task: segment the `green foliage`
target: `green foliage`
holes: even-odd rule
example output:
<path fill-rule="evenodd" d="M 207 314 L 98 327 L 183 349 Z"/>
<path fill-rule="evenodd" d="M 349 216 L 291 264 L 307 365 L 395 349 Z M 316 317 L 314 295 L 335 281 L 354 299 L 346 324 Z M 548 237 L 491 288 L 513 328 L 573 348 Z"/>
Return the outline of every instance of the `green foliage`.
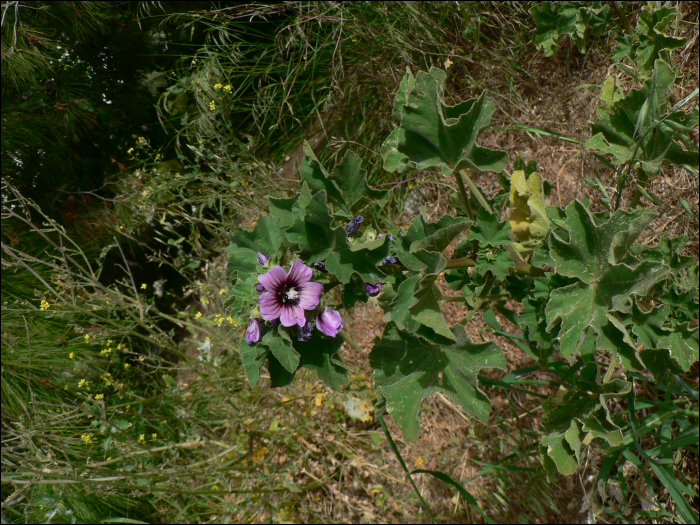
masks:
<path fill-rule="evenodd" d="M 545 56 L 552 56 L 563 38 L 568 35 L 581 53 L 586 53 L 589 47 L 587 43 L 588 35 L 600 35 L 606 33 L 611 19 L 611 13 L 610 6 L 599 1 L 587 2 L 553 2 L 545 1 L 541 5 L 532 7 L 529 11 L 537 24 L 534 41 L 535 45 L 545 50 Z"/>
<path fill-rule="evenodd" d="M 649 174 L 656 174 L 664 164 L 668 164 L 698 171 L 698 149 L 689 135 L 698 126 L 698 108 L 696 107 L 689 113 L 673 108 L 669 108 L 668 102 L 671 95 L 676 74 L 664 60 L 657 60 L 649 80 L 645 82 L 642 88 L 631 91 L 624 96 L 610 79 L 606 84 L 602 96 L 604 103 L 598 110 L 599 119 L 594 123 L 592 130 L 594 136 L 586 143 L 587 147 L 610 156 L 613 163 L 617 165 L 629 165 L 639 163 L 642 170 Z"/>
<path fill-rule="evenodd" d="M 400 124 L 385 141 L 381 150 L 385 171 L 402 173 L 407 169 L 436 170 L 450 176 L 461 169 L 470 168 L 485 171 L 501 171 L 507 163 L 506 153 L 477 146 L 476 141 L 483 130 L 490 123 L 495 107 L 483 94 L 477 99 L 471 99 L 453 106 L 446 105 L 444 96 L 445 72 L 432 67 L 429 73 L 421 72 L 414 78 L 409 68 L 403 79 L 394 103 L 394 117 L 400 120 Z"/>
<path fill-rule="evenodd" d="M 454 343 L 450 345 L 431 344 L 411 334 L 401 331 L 393 324 L 388 324 L 381 340 L 377 340 L 370 356 L 370 361 L 375 371 L 375 382 L 377 391 L 386 401 L 387 410 L 391 413 L 397 425 L 402 429 L 405 439 L 410 440 L 417 438 L 420 430 L 419 413 L 423 400 L 434 392 L 440 391 L 446 393 L 471 416 L 486 422 L 490 408 L 490 401 L 477 385 L 476 374 L 483 368 L 506 368 L 503 352 L 493 343 L 472 343 L 462 326 L 452 328 Z"/>
<path fill-rule="evenodd" d="M 660 59 L 668 61 L 668 53 L 672 50 L 681 48 L 686 44 L 686 39 L 664 34 L 671 22 L 679 15 L 676 7 L 659 7 L 655 8 L 650 4 L 643 7 L 638 15 L 636 29 L 632 35 L 624 34 L 617 39 L 618 45 L 611 57 L 617 60 L 625 58 L 635 65 L 642 76 L 647 77 L 652 75 L 655 68 L 656 61 Z"/>

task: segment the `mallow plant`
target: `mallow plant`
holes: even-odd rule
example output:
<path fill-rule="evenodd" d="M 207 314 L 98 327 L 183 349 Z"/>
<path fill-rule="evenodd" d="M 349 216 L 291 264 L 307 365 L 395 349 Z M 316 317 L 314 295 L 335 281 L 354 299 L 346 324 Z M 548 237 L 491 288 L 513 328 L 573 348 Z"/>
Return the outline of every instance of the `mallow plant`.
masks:
<path fill-rule="evenodd" d="M 593 209 L 588 199 L 575 200 L 565 208 L 546 205 L 546 189 L 534 163 L 517 158 L 512 174 L 504 171 L 509 161 L 507 153 L 479 146 L 476 141 L 489 124 L 495 107 L 485 95 L 449 106 L 444 100 L 445 72 L 435 69 L 415 75 L 407 70 L 394 101 L 395 128 L 380 150 L 385 170 L 402 175 L 412 170 L 431 170 L 455 179 L 462 199 L 454 213 L 431 223 L 420 213 L 406 229 L 382 223 L 377 212 L 387 194 L 368 185 L 359 157 L 350 151 L 330 170 L 321 164 L 307 143 L 300 171 L 301 186 L 297 195 L 287 199 L 270 199 L 269 213 L 260 215 L 252 232 L 236 227 L 228 250 L 232 313 L 250 316 L 250 323 L 239 349 L 250 383 L 255 385 L 266 362 L 273 388 L 290 383 L 301 366 L 313 370 L 332 389 L 340 387 L 347 371 L 337 353 L 343 343 L 344 317 L 356 303 L 377 295 L 386 324 L 370 355 L 376 394 L 376 418 L 388 411 L 407 441 L 419 437 L 421 404 L 434 392 L 448 396 L 470 416 L 486 422 L 491 403 L 479 384 L 489 380 L 479 374 L 486 369 L 508 370 L 504 354 L 495 342 L 473 341 L 464 328 L 478 311 L 494 331 L 531 355 L 540 367 L 510 371 L 500 385 L 515 386 L 524 374 L 543 368 L 558 376 L 559 394 L 544 401 L 545 429 L 539 450 L 547 473 L 574 474 L 585 457 L 585 450 L 594 440 L 610 451 L 624 447 L 633 421 L 610 411 L 610 401 L 629 398 L 635 378 L 662 382 L 688 371 L 698 359 L 698 266 L 681 252 L 688 238 L 663 238 L 653 247 L 638 242 L 658 213 L 642 207 Z M 442 305 L 457 298 L 444 296 L 436 283 L 442 274 L 469 312 L 461 323 L 450 326 L 443 315 Z M 468 169 L 495 173 L 502 190 L 488 199 L 468 175 Z M 522 330 L 511 334 L 497 322 L 496 311 Z M 454 255 L 445 257 L 446 247 L 459 239 Z M 642 432 L 655 431 L 653 424 Z"/>

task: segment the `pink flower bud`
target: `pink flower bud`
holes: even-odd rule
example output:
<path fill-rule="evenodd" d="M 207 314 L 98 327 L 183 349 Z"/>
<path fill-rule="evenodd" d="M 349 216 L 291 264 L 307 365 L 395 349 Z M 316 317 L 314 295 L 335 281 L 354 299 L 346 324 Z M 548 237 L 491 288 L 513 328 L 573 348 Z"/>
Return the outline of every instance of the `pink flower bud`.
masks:
<path fill-rule="evenodd" d="M 316 323 L 317 328 L 323 333 L 331 337 L 335 337 L 344 327 L 341 316 L 338 311 L 328 308 L 326 308 L 317 316 Z"/>

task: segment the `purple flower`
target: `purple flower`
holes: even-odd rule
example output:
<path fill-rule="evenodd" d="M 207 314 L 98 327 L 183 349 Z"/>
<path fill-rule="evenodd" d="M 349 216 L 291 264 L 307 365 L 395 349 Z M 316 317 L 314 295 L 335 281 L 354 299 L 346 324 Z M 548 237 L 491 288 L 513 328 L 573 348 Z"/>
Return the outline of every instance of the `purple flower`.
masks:
<path fill-rule="evenodd" d="M 364 283 L 364 286 L 367 293 L 370 296 L 378 294 L 381 290 L 383 283 L 371 284 L 373 283 Z"/>
<path fill-rule="evenodd" d="M 390 233 L 387 234 L 390 240 L 390 241 L 394 241 L 394 238 L 392 234 Z M 377 238 L 382 238 L 385 234 L 383 233 L 381 233 L 377 235 Z"/>
<path fill-rule="evenodd" d="M 295 325 L 302 327 L 306 324 L 304 310 L 313 310 L 318 304 L 323 291 L 323 285 L 315 282 L 310 282 L 312 275 L 312 270 L 298 259 L 296 259 L 287 273 L 281 266 L 277 265 L 258 278 L 267 291 L 260 296 L 260 310 L 264 319 L 272 321 L 279 318 L 283 326 L 288 327 Z"/>
<path fill-rule="evenodd" d="M 396 258 L 390 255 L 389 254 L 382 262 L 382 264 L 394 264 L 397 262 Z"/>
<path fill-rule="evenodd" d="M 298 340 L 302 342 L 306 342 L 310 340 L 312 336 L 313 325 L 311 321 L 307 321 L 303 327 L 298 327 Z"/>
<path fill-rule="evenodd" d="M 246 343 L 251 344 L 259 342 L 261 338 L 261 333 L 263 325 L 262 319 L 256 318 L 250 320 L 250 323 L 247 329 L 246 334 Z"/>
<path fill-rule="evenodd" d="M 255 290 L 259 293 L 261 293 L 265 291 L 265 287 L 261 284 L 259 283 L 255 286 Z"/>
<path fill-rule="evenodd" d="M 327 273 L 328 271 L 326 268 L 325 264 L 322 262 L 317 262 L 315 263 L 314 264 L 314 268 L 323 273 Z"/>
<path fill-rule="evenodd" d="M 264 266 L 271 258 L 271 256 L 267 256 L 260 252 L 258 252 L 257 257 L 257 261 L 259 264 Z"/>
<path fill-rule="evenodd" d="M 360 224 L 363 222 L 364 218 L 360 215 L 350 221 L 346 227 L 346 232 L 348 236 L 352 236 L 359 228 Z"/>
<path fill-rule="evenodd" d="M 335 337 L 344 327 L 340 314 L 335 310 L 328 308 L 326 308 L 317 316 L 316 323 L 317 328 L 323 333 L 331 337 Z"/>

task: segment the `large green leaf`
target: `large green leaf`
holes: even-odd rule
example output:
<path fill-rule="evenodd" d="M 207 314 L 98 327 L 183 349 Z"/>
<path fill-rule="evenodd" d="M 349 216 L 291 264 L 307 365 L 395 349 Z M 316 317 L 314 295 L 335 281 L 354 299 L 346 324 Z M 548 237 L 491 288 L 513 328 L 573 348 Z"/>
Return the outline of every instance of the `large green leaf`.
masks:
<path fill-rule="evenodd" d="M 487 246 L 496 247 L 506 245 L 511 243 L 510 233 L 513 229 L 509 221 L 500 222 L 496 214 L 490 213 L 483 208 L 479 209 L 479 215 L 477 220 L 470 230 L 469 240 L 477 240 L 482 248 Z"/>
<path fill-rule="evenodd" d="M 428 343 L 416 336 L 400 330 L 393 322 L 386 326 L 382 340 L 376 340 L 369 360 L 375 372 L 375 386 L 378 393 L 386 402 L 387 409 L 392 415 L 397 426 L 401 429 L 406 440 L 417 439 L 420 428 L 419 413 L 424 399 L 436 392 L 442 392 L 448 395 L 471 416 L 483 421 L 487 421 L 490 408 L 488 397 L 477 386 L 477 375 L 482 369 L 491 368 L 506 369 L 506 363 L 502 351 L 493 343 L 472 343 L 462 325 L 452 327 L 453 336 L 456 342 L 449 346 Z"/>
<path fill-rule="evenodd" d="M 300 359 L 299 353 L 293 348 L 291 340 L 281 335 L 278 331 L 279 327 L 274 328 L 262 338 L 261 344 L 267 347 L 283 367 L 290 373 L 294 373 L 297 369 L 299 365 Z"/>
<path fill-rule="evenodd" d="M 415 80 L 408 71 L 395 100 L 395 114 L 400 113 L 401 122 L 382 145 L 381 153 L 386 171 L 401 173 L 408 168 L 423 170 L 438 170 L 448 175 L 461 169 L 470 168 L 486 171 L 500 172 L 508 163 L 507 153 L 477 146 L 476 141 L 483 130 L 490 122 L 495 106 L 483 94 L 477 99 L 471 99 L 451 107 L 445 103 L 444 92 L 446 73 L 440 69 L 432 68 L 429 73 L 419 72 Z"/>
<path fill-rule="evenodd" d="M 417 289 L 413 295 L 414 303 L 409 310 L 416 321 L 433 329 L 435 332 L 444 337 L 454 340 L 454 337 L 442 313 L 440 303 L 442 295 L 436 283 L 438 274 L 433 273 L 425 275 L 419 282 Z"/>
<path fill-rule="evenodd" d="M 268 256 L 277 255 L 284 238 L 278 220 L 273 217 L 260 215 L 252 232 L 247 231 L 237 227 L 232 234 L 233 243 L 239 247 L 246 247 L 256 252 L 261 252 Z"/>
<path fill-rule="evenodd" d="M 353 274 L 356 274 L 366 282 L 378 282 L 386 275 L 376 266 L 389 255 L 389 238 L 385 236 L 370 242 L 350 242 L 344 229 L 340 228 L 333 232 L 334 236 L 330 252 L 326 260 L 326 269 L 333 274 L 343 283 L 349 283 Z"/>
<path fill-rule="evenodd" d="M 668 275 L 668 267 L 658 262 L 637 260 L 629 253 L 632 243 L 657 214 L 653 211 L 641 209 L 630 212 L 619 210 L 607 220 L 598 221 L 582 203 L 575 201 L 567 207 L 563 225 L 568 234 L 553 232 L 549 239 L 550 256 L 557 273 L 562 276 L 574 278 L 578 281 L 553 290 L 546 307 L 547 331 L 559 326 L 558 336 L 562 354 L 572 362 L 586 344 L 592 344 L 609 322 L 608 312 L 628 310 L 631 306 L 632 295 L 644 295 L 655 284 Z"/>
<path fill-rule="evenodd" d="M 331 388 L 335 390 L 340 387 L 347 374 L 347 370 L 337 354 L 344 341 L 340 335 L 333 338 L 322 335 L 320 331 L 314 330 L 312 333 L 312 337 L 309 341 L 303 342 L 296 340 L 292 342 L 294 349 L 300 354 L 300 366 L 311 370 L 315 370 L 322 381 Z"/>
<path fill-rule="evenodd" d="M 335 183 L 340 190 L 349 209 L 353 215 L 359 213 L 360 210 L 371 203 L 379 204 L 388 192 L 376 190 L 368 186 L 366 177 L 367 171 L 361 168 L 362 159 L 351 151 L 348 151 L 343 158 L 334 168 L 328 178 Z"/>
<path fill-rule="evenodd" d="M 593 137 L 586 143 L 587 147 L 611 156 L 612 162 L 617 165 L 629 164 L 636 161 L 641 163 L 641 167 L 646 173 L 656 174 L 665 163 L 698 171 L 698 150 L 690 135 L 698 124 L 698 110 L 697 106 L 691 113 L 676 111 L 664 114 L 668 100 L 672 93 L 675 79 L 675 74 L 671 67 L 662 60 L 656 60 L 651 78 L 639 89 L 630 91 L 625 97 L 613 102 L 608 102 L 599 112 L 600 119 L 595 122 L 592 129 Z"/>

